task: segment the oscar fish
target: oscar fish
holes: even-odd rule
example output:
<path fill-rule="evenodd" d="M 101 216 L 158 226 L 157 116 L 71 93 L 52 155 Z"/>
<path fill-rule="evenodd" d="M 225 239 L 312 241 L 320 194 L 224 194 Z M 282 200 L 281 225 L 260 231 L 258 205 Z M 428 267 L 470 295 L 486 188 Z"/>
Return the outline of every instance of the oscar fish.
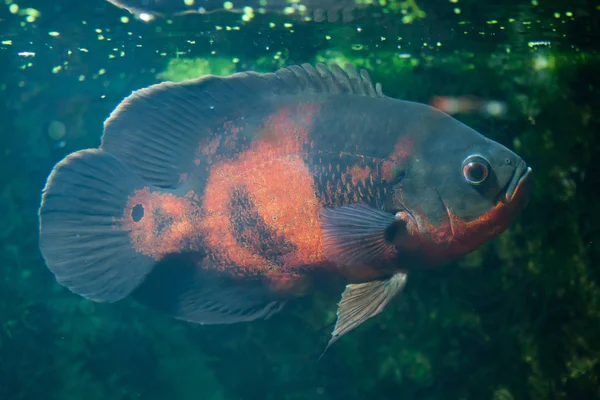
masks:
<path fill-rule="evenodd" d="M 532 170 L 517 154 L 429 105 L 384 96 L 381 85 L 372 83 L 367 71 L 346 67 L 303 64 L 284 68 L 272 73 L 241 72 L 224 77 L 209 75 L 178 83 L 163 82 L 136 91 L 122 101 L 105 122 L 100 148 L 79 150 L 65 157 L 53 169 L 44 188 L 39 212 L 40 247 L 46 263 L 58 282 L 76 294 L 97 302 L 116 302 L 129 296 L 178 319 L 203 324 L 223 324 L 268 318 L 281 310 L 288 301 L 316 292 L 323 277 L 335 276 L 345 284 L 329 344 L 381 311 L 404 287 L 411 270 L 440 266 L 476 249 L 508 228 L 527 203 L 532 189 Z"/>

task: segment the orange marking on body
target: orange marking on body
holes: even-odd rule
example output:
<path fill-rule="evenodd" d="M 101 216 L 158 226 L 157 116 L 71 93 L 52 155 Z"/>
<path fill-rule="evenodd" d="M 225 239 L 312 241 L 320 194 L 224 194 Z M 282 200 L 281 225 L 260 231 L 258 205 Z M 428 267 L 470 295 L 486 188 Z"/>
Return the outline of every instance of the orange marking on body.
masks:
<path fill-rule="evenodd" d="M 381 179 L 388 181 L 393 180 L 394 164 L 401 160 L 408 158 L 412 152 L 414 141 L 413 137 L 407 136 L 402 136 L 395 144 L 393 152 L 390 153 L 387 158 L 382 164 Z"/>
<path fill-rule="evenodd" d="M 238 126 L 238 120 L 235 118 L 224 121 L 222 126 L 215 130 L 208 128 L 206 132 L 206 136 L 201 139 L 195 153 L 195 157 L 194 162 L 197 167 L 204 163 L 210 165 L 216 160 L 215 157 L 218 154 L 221 147 L 228 150 L 236 150 L 236 146 L 238 146 L 238 135 L 243 129 L 243 124 Z"/>
<path fill-rule="evenodd" d="M 255 141 L 235 160 L 219 163 L 213 166 L 207 183 L 203 205 L 206 216 L 204 226 L 207 233 L 207 242 L 220 260 L 230 262 L 240 267 L 257 271 L 267 271 L 273 268 L 265 258 L 253 253 L 251 249 L 236 241 L 229 215 L 232 195 L 236 188 L 244 188 L 265 223 L 277 234 L 284 237 L 298 249 L 285 259 L 283 267 L 293 267 L 315 263 L 322 259 L 322 242 L 318 221 L 319 205 L 314 188 L 313 177 L 300 156 L 304 145 L 309 145 L 308 135 L 318 108 L 311 104 L 302 104 L 292 109 L 287 107 L 282 108 L 267 118 Z"/>
<path fill-rule="evenodd" d="M 438 226 L 433 225 L 420 215 L 415 215 L 418 225 L 417 227 L 407 216 L 402 218 L 407 222 L 407 229 L 412 238 L 404 245 L 408 248 L 418 249 L 432 263 L 446 262 L 450 259 L 463 255 L 474 250 L 491 239 L 503 232 L 508 228 L 522 203 L 525 189 L 518 187 L 511 201 L 507 203 L 500 201 L 493 207 L 481 216 L 471 221 L 464 221 L 447 208 L 448 218 Z"/>
<path fill-rule="evenodd" d="M 206 234 L 206 242 L 219 260 L 223 267 L 228 264 L 258 271 L 267 269 L 267 264 L 265 259 L 252 253 L 249 249 L 238 244 L 234 235 L 229 213 L 231 198 L 234 189 L 239 183 L 239 173 L 245 173 L 237 170 L 237 161 L 229 163 L 223 163 L 213 166 L 207 184 L 202 207 L 205 213 L 205 219 L 202 225 Z"/>
<path fill-rule="evenodd" d="M 203 144 L 199 145 L 201 154 L 207 156 L 216 154 L 217 151 L 219 146 L 220 140 L 220 136 L 215 136 L 217 137 L 211 138 L 207 144 Z"/>
<path fill-rule="evenodd" d="M 372 171 L 369 166 L 362 167 L 357 165 L 351 168 L 348 172 L 351 178 L 352 184 L 356 186 L 360 183 L 366 184 L 366 182 L 370 176 Z"/>
<path fill-rule="evenodd" d="M 382 163 L 381 172 L 381 179 L 385 181 L 391 181 L 393 178 L 393 162 L 388 160 L 387 160 Z"/>
<path fill-rule="evenodd" d="M 288 239 L 298 250 L 294 253 L 289 255 L 286 264 L 293 265 L 312 264 L 322 259 L 322 247 L 319 223 L 319 212 L 320 206 L 315 194 L 315 189 L 312 175 L 300 157 L 295 156 L 290 158 L 273 160 L 268 169 L 262 168 L 257 169 L 247 176 L 246 184 L 250 197 L 254 202 L 266 225 L 273 229 L 275 233 Z"/>
<path fill-rule="evenodd" d="M 178 180 L 179 183 L 183 183 L 187 181 L 188 177 L 188 173 L 181 173 Z"/>
<path fill-rule="evenodd" d="M 283 107 L 281 108 L 266 119 L 262 130 L 258 136 L 255 145 L 260 146 L 267 142 L 271 142 L 273 146 L 279 154 L 290 154 L 299 153 L 302 149 L 303 145 L 308 144 L 308 134 L 313 122 L 314 115 L 318 112 L 318 105 L 307 103 L 297 105 L 295 108 Z"/>
<path fill-rule="evenodd" d="M 195 154 L 194 165 L 199 166 L 203 161 L 207 164 L 211 164 L 213 160 L 212 159 L 217 152 L 219 148 L 221 137 L 220 135 L 213 135 L 211 130 L 209 129 L 208 135 L 200 141 L 196 150 Z"/>
<path fill-rule="evenodd" d="M 414 141 L 412 137 L 407 135 L 400 138 L 395 145 L 393 154 L 389 157 L 392 161 L 396 161 L 398 159 L 404 159 L 410 156 L 412 149 Z"/>
<path fill-rule="evenodd" d="M 236 125 L 235 122 L 236 121 L 228 120 L 230 121 L 226 121 L 223 125 L 224 129 L 229 133 L 234 135 L 240 132 L 241 130 L 241 128 Z"/>
<path fill-rule="evenodd" d="M 310 282 L 306 276 L 302 276 L 291 273 L 283 273 L 274 271 L 267 274 L 265 283 L 271 292 L 287 296 L 301 296 L 305 294 L 309 288 Z"/>
<path fill-rule="evenodd" d="M 508 203 L 499 202 L 491 209 L 476 219 L 471 221 L 463 221 L 448 209 L 450 229 L 457 243 L 460 243 L 458 251 L 469 251 L 478 247 L 490 239 L 505 231 L 510 225 L 517 210 L 521 205 L 520 199 L 516 196 L 521 194 L 517 191 L 513 200 Z"/>
<path fill-rule="evenodd" d="M 183 198 L 165 192 L 151 192 L 149 187 L 136 191 L 130 196 L 122 218 L 115 221 L 115 228 L 125 230 L 129 232 L 132 247 L 138 252 L 158 260 L 171 253 L 178 253 L 184 250 L 198 250 L 200 233 L 195 227 L 200 225 L 202 219 L 200 206 L 192 199 L 196 194 L 192 191 L 188 192 Z M 132 209 L 139 205 L 143 206 L 143 216 L 137 223 L 132 216 Z"/>

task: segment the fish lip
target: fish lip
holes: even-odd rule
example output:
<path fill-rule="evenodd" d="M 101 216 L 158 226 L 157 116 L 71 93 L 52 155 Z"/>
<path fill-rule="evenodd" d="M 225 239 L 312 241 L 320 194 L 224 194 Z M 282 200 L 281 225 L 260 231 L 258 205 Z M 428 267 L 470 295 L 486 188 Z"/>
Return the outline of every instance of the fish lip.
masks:
<path fill-rule="evenodd" d="M 531 182 L 532 169 L 523 161 L 521 160 L 514 172 L 513 176 L 507 187 L 504 198 L 507 203 L 514 201 L 518 194 L 522 192 L 522 188 L 529 182 Z"/>

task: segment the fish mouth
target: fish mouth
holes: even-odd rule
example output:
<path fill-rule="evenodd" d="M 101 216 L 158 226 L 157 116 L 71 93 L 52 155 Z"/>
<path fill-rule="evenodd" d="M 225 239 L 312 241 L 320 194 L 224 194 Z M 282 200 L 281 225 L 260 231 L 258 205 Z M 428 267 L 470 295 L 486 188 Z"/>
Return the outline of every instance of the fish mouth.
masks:
<path fill-rule="evenodd" d="M 524 196 L 528 197 L 531 191 L 532 187 L 532 170 L 522 159 L 515 170 L 514 174 L 507 187 L 504 198 L 507 203 L 513 202 L 516 199 Z"/>

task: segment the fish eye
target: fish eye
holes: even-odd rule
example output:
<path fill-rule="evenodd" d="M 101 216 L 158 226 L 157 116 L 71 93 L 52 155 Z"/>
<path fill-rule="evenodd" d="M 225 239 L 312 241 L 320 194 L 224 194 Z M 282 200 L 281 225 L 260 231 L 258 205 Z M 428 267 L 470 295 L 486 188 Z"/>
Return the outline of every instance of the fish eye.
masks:
<path fill-rule="evenodd" d="M 485 181 L 489 174 L 489 162 L 480 156 L 471 156 L 464 160 L 463 162 L 462 170 L 464 178 L 469 184 L 478 185 Z"/>

